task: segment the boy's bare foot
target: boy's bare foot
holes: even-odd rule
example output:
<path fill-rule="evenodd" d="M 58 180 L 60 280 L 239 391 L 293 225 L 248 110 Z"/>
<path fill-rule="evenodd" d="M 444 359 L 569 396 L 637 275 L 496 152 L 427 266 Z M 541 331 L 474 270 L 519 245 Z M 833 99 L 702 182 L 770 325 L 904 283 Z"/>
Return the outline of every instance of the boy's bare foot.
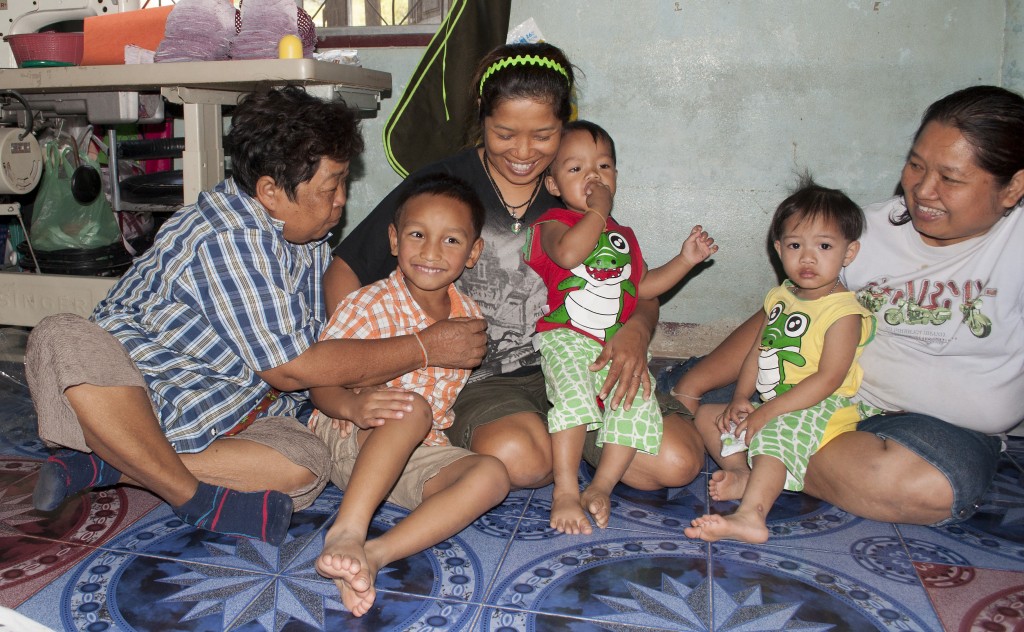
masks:
<path fill-rule="evenodd" d="M 738 512 L 728 516 L 708 514 L 690 521 L 692 526 L 684 529 L 684 533 L 688 537 L 701 539 L 709 542 L 713 542 L 723 539 L 731 539 L 751 543 L 765 543 L 768 539 L 769 533 L 765 523 L 756 516 Z"/>
<path fill-rule="evenodd" d="M 742 497 L 746 487 L 750 472 L 747 470 L 736 471 L 732 470 L 718 470 L 713 473 L 710 481 L 708 487 L 710 497 L 715 501 L 738 500 Z"/>
<path fill-rule="evenodd" d="M 315 566 L 318 573 L 323 576 L 334 580 L 339 589 L 341 599 L 343 604 L 354 616 L 359 617 L 368 612 L 375 600 L 374 580 L 378 569 L 372 567 L 366 555 L 364 540 L 344 533 L 335 535 L 328 533 L 325 542 L 323 551 L 316 561 Z"/>
<path fill-rule="evenodd" d="M 550 526 L 558 532 L 572 535 L 579 534 L 588 535 L 592 533 L 592 528 L 584 510 L 578 491 L 565 491 L 561 492 L 557 490 L 553 493 Z"/>
<path fill-rule="evenodd" d="M 595 523 L 599 528 L 603 529 L 607 527 L 609 520 L 611 507 L 610 494 L 600 489 L 596 489 L 592 486 L 588 486 L 583 492 L 580 498 L 580 504 L 593 518 Z"/>

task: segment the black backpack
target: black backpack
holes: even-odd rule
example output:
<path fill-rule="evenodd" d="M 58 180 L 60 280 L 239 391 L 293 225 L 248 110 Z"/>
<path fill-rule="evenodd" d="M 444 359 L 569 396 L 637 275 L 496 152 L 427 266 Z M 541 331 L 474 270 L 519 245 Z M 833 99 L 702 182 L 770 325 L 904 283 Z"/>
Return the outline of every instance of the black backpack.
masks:
<path fill-rule="evenodd" d="M 450 10 L 426 49 L 403 94 L 385 125 L 383 135 L 384 148 L 389 162 L 395 171 L 404 178 L 410 173 L 453 154 L 468 145 L 467 131 L 472 114 L 469 83 L 480 59 L 489 51 L 505 42 L 508 29 L 511 0 L 453 0 Z"/>

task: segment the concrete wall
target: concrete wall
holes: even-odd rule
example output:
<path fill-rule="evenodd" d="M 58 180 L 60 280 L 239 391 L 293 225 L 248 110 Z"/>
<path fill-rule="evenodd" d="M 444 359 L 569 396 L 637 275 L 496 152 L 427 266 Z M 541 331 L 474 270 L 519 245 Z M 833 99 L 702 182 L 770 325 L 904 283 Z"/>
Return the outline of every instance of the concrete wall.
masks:
<path fill-rule="evenodd" d="M 1007 13 L 1004 38 L 1003 77 L 1003 86 L 1024 93 L 1024 0 L 1007 0 Z"/>
<path fill-rule="evenodd" d="M 803 170 L 810 170 L 821 184 L 841 188 L 862 205 L 887 197 L 896 185 L 909 140 L 925 107 L 941 95 L 970 84 L 991 83 L 1024 90 L 1024 0 L 765 0 L 761 1 L 699 0 L 515 0 L 512 9 L 512 26 L 532 17 L 547 40 L 562 47 L 584 74 L 579 95 L 580 116 L 599 122 L 615 136 L 619 153 L 619 186 L 615 216 L 635 228 L 652 266 L 672 256 L 694 223 L 706 225 L 722 246 L 713 263 L 664 302 L 661 320 L 686 326 L 665 328 L 658 351 L 675 355 L 702 352 L 758 307 L 767 288 L 777 281 L 764 244 L 768 218 Z M 396 93 L 364 127 L 369 144 L 366 176 L 354 184 L 347 219 L 356 223 L 397 180 L 380 149 L 381 128 L 420 56 L 416 49 L 360 50 L 364 66 L 392 71 Z"/>

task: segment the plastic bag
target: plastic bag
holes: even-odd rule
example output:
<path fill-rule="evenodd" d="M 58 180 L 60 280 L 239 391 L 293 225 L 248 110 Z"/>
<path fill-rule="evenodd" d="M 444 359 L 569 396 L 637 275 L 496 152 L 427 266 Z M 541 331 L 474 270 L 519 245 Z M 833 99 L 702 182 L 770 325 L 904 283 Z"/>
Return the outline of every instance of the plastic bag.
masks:
<path fill-rule="evenodd" d="M 83 205 L 74 198 L 71 188 L 71 178 L 74 168 L 71 158 L 73 150 L 66 146 L 61 147 L 55 140 L 44 144 L 44 169 L 41 183 L 33 208 L 33 219 L 30 230 L 30 239 L 35 250 L 42 251 L 69 249 L 88 249 L 105 247 L 120 239 L 120 231 L 109 201 L 101 194 L 91 204 Z M 82 164 L 99 169 L 98 162 L 84 154 L 79 158 Z"/>

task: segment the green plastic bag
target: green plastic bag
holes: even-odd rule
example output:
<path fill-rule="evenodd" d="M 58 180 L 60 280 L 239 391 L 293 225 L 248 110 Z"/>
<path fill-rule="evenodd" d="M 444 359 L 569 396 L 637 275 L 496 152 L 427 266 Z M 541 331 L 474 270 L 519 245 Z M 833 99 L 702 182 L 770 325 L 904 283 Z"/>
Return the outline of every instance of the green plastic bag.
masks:
<path fill-rule="evenodd" d="M 102 192 L 91 204 L 83 205 L 74 198 L 71 187 L 71 178 L 74 168 L 70 157 L 74 150 L 53 140 L 43 145 L 44 165 L 40 188 L 34 202 L 30 236 L 33 248 L 38 251 L 48 251 L 70 249 L 89 249 L 106 247 L 120 239 L 120 229 L 110 204 Z M 98 163 L 87 156 L 79 156 L 81 163 L 99 169 Z"/>

